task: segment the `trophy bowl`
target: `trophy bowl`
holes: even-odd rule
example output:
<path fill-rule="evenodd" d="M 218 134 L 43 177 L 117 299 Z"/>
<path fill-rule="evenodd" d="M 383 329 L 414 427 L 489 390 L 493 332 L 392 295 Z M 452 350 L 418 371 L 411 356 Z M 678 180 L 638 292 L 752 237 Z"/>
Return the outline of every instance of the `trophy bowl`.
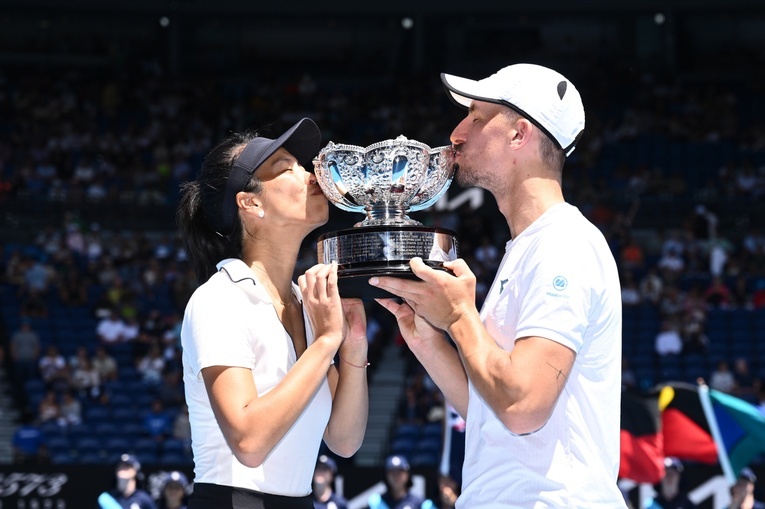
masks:
<path fill-rule="evenodd" d="M 379 142 L 366 147 L 329 143 L 314 160 L 314 168 L 317 180 L 326 197 L 340 209 L 365 214 L 366 218 L 348 229 L 327 233 L 319 237 L 317 247 L 318 260 L 322 263 L 338 262 L 338 284 L 341 297 L 356 297 L 366 299 L 392 297 L 390 293 L 367 284 L 371 276 L 393 276 L 417 280 L 409 267 L 409 259 L 420 256 L 427 265 L 444 271 L 443 262 L 457 259 L 457 242 L 455 232 L 444 228 L 428 227 L 408 216 L 409 212 L 425 209 L 437 201 L 446 191 L 451 183 L 455 168 L 450 145 L 431 149 L 425 144 L 400 136 L 396 139 Z"/>

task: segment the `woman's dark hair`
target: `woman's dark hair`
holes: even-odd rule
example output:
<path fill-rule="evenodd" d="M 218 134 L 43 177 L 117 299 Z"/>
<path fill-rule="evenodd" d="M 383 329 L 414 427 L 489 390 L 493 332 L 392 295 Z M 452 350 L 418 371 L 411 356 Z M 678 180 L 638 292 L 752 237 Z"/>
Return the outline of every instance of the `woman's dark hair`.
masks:
<path fill-rule="evenodd" d="M 181 187 L 181 197 L 176 214 L 176 220 L 191 264 L 200 284 L 216 272 L 215 267 L 217 263 L 226 258 L 241 257 L 242 235 L 241 221 L 235 221 L 232 230 L 226 234 L 221 233 L 223 198 L 231 168 L 244 147 L 248 142 L 257 137 L 256 132 L 232 133 L 209 152 L 204 161 L 196 180 L 184 183 Z M 250 180 L 242 191 L 258 193 L 261 191 L 261 184 L 254 171 Z"/>

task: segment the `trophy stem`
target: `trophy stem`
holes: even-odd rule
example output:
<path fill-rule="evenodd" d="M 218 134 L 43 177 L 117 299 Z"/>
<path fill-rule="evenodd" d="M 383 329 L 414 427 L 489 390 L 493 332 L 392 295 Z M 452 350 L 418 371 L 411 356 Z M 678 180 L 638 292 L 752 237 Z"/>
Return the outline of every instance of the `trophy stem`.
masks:
<path fill-rule="evenodd" d="M 418 221 L 412 219 L 406 214 L 409 208 L 399 208 L 379 207 L 365 206 L 366 219 L 356 225 L 357 226 L 399 225 L 411 225 L 418 226 L 422 224 Z"/>

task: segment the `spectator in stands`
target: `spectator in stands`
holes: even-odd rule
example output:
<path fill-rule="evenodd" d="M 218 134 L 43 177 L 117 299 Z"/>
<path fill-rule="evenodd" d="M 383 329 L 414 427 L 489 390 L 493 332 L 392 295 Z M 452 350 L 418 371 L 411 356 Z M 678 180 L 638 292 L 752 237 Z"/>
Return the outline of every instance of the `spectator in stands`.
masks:
<path fill-rule="evenodd" d="M 732 307 L 742 309 L 750 309 L 753 307 L 752 298 L 752 293 L 750 289 L 749 278 L 746 274 L 739 274 L 735 279 L 731 290 L 730 303 Z"/>
<path fill-rule="evenodd" d="M 730 488 L 731 500 L 728 509 L 765 509 L 765 503 L 756 500 L 755 493 L 757 478 L 753 471 L 749 468 L 745 467 L 740 472 L 735 483 Z"/>
<path fill-rule="evenodd" d="M 162 381 L 158 386 L 156 392 L 158 399 L 160 399 L 165 407 L 169 409 L 178 409 L 185 401 L 185 396 L 181 373 L 178 369 L 166 369 L 163 374 Z"/>
<path fill-rule="evenodd" d="M 645 253 L 643 248 L 635 239 L 633 235 L 628 234 L 621 249 L 620 256 L 620 267 L 628 271 L 641 270 L 645 268 Z"/>
<path fill-rule="evenodd" d="M 187 477 L 183 472 L 177 471 L 172 471 L 166 473 L 163 477 L 159 492 L 160 494 L 157 504 L 157 509 L 186 509 L 186 505 L 187 493 L 190 487 Z"/>
<path fill-rule="evenodd" d="M 665 464 L 665 474 L 659 484 L 656 496 L 646 506 L 647 509 L 693 509 L 698 506 L 690 500 L 682 483 L 684 466 L 679 459 L 672 457 L 667 457 L 664 462 Z"/>
<path fill-rule="evenodd" d="M 181 406 L 173 421 L 172 433 L 172 437 L 182 441 L 187 452 L 191 453 L 191 428 L 189 418 L 188 406 L 185 402 Z"/>
<path fill-rule="evenodd" d="M 685 296 L 676 285 L 672 284 L 666 287 L 659 303 L 659 310 L 662 317 L 668 319 L 673 319 L 680 318 L 685 311 Z"/>
<path fill-rule="evenodd" d="M 397 413 L 397 422 L 400 424 L 406 423 L 411 424 L 422 424 L 425 422 L 428 410 L 427 402 L 423 398 L 421 394 L 412 386 L 410 385 L 405 388 L 404 398 L 400 401 Z"/>
<path fill-rule="evenodd" d="M 739 397 L 754 404 L 757 404 L 757 398 L 761 390 L 762 386 L 761 380 L 752 373 L 749 366 L 749 360 L 745 357 L 737 357 L 734 362 L 733 373 L 735 380 L 735 389 L 734 394 Z"/>
<path fill-rule="evenodd" d="M 736 385 L 735 377 L 733 373 L 730 369 L 728 361 L 724 360 L 720 360 L 711 374 L 709 381 L 709 387 L 719 391 L 731 394 L 734 392 Z"/>
<path fill-rule="evenodd" d="M 659 356 L 678 355 L 683 351 L 683 341 L 676 325 L 672 320 L 664 319 L 661 324 L 661 328 L 655 338 L 655 351 Z"/>
<path fill-rule="evenodd" d="M 10 352 L 15 382 L 21 386 L 27 381 L 38 375 L 38 363 L 40 358 L 41 346 L 39 335 L 35 332 L 29 319 L 24 318 L 21 321 L 19 329 L 12 334 L 10 341 Z"/>
<path fill-rule="evenodd" d="M 146 434 L 157 442 L 162 443 L 165 439 L 171 435 L 173 427 L 173 418 L 159 399 L 154 399 L 151 404 L 151 408 L 145 415 L 143 421 L 144 429 Z"/>
<path fill-rule="evenodd" d="M 201 284 L 187 304 L 182 330 L 185 389 L 194 432 L 195 489 L 189 504 L 212 508 L 229 506 L 234 488 L 246 488 L 250 506 L 261 504 L 263 497 L 249 490 L 270 492 L 274 506 L 312 508 L 311 479 L 322 438 L 330 450 L 347 458 L 360 447 L 368 416 L 366 324 L 362 300 L 341 300 L 336 288 L 337 264 L 318 264 L 298 278 L 299 292 L 292 279 L 300 247 L 307 235 L 328 220 L 328 204 L 315 179 L 304 167 L 319 150 L 320 134 L 314 122 L 304 118 L 277 139 L 233 134 L 208 154 L 196 180 L 184 186 L 177 217 L 192 265 Z M 234 475 L 227 481 L 217 474 L 222 469 Z M 337 353 L 339 364 L 331 364 Z M 287 341 L 272 341 L 277 336 Z"/>
<path fill-rule="evenodd" d="M 87 289 L 87 285 L 83 283 L 83 275 L 74 270 L 68 270 L 57 282 L 57 289 L 60 301 L 64 305 L 68 307 L 78 307 L 86 305 L 88 301 Z"/>
<path fill-rule="evenodd" d="M 111 356 L 103 345 L 98 345 L 95 351 L 95 354 L 92 360 L 92 366 L 98 373 L 101 381 L 106 382 L 116 380 L 118 377 L 118 366 L 116 361 L 113 356 Z"/>
<path fill-rule="evenodd" d="M 12 440 L 12 448 L 14 464 L 21 465 L 33 465 L 45 463 L 48 459 L 47 454 L 46 438 L 39 426 L 35 423 L 33 414 L 28 411 L 22 411 L 21 424 L 14 432 Z"/>
<path fill-rule="evenodd" d="M 54 422 L 58 422 L 61 416 L 61 410 L 57 398 L 56 392 L 53 390 L 47 390 L 38 405 L 37 418 L 38 422 L 43 423 L 50 421 Z"/>
<path fill-rule="evenodd" d="M 641 300 L 646 303 L 656 306 L 659 304 L 663 293 L 664 283 L 655 266 L 650 266 L 645 275 L 639 280 L 639 288 L 641 296 Z"/>
<path fill-rule="evenodd" d="M 752 304 L 755 309 L 765 309 L 765 278 L 758 278 L 754 285 L 754 289 L 752 297 Z"/>
<path fill-rule="evenodd" d="M 685 262 L 683 258 L 677 250 L 671 247 L 665 254 L 663 254 L 657 263 L 657 267 L 660 271 L 663 279 L 671 284 L 677 282 L 685 269 Z"/>
<path fill-rule="evenodd" d="M 625 357 L 622 357 L 622 391 L 630 391 L 634 390 L 638 388 L 638 382 L 637 377 L 629 362 L 629 358 Z"/>
<path fill-rule="evenodd" d="M 125 341 L 124 331 L 125 325 L 123 320 L 118 314 L 115 308 L 109 308 L 108 314 L 99 321 L 96 329 L 96 333 L 102 345 L 107 346 L 107 347 L 117 345 Z"/>
<path fill-rule="evenodd" d="M 59 352 L 55 345 L 48 345 L 46 352 L 38 361 L 39 372 L 43 381 L 48 388 L 56 390 L 60 392 L 68 388 L 70 384 L 70 374 L 66 360 Z"/>
<path fill-rule="evenodd" d="M 20 293 L 19 295 L 22 299 L 27 295 L 33 293 L 40 295 L 46 295 L 55 279 L 55 272 L 54 268 L 40 259 L 29 256 L 24 258 L 23 269 L 24 284 L 19 289 Z"/>
<path fill-rule="evenodd" d="M 705 324 L 704 320 L 694 319 L 691 317 L 686 317 L 683 326 L 681 335 L 683 340 L 683 353 L 695 353 L 704 354 L 708 353 L 709 347 L 709 338 L 706 333 Z"/>
<path fill-rule="evenodd" d="M 479 246 L 475 249 L 474 258 L 476 261 L 482 264 L 484 268 L 492 272 L 496 271 L 497 267 L 498 267 L 501 256 L 498 249 L 488 234 L 483 234 L 481 238 Z"/>
<path fill-rule="evenodd" d="M 712 308 L 724 308 L 728 307 L 731 298 L 731 294 L 730 290 L 722 277 L 718 276 L 712 278 L 709 285 L 705 290 L 703 296 L 708 306 Z"/>
<path fill-rule="evenodd" d="M 165 367 L 165 360 L 158 344 L 154 343 L 150 347 L 148 352 L 143 358 L 139 359 L 136 368 L 144 382 L 153 386 L 160 384 L 162 380 L 162 374 Z"/>
<path fill-rule="evenodd" d="M 348 509 L 347 500 L 335 492 L 334 482 L 334 478 L 337 473 L 337 463 L 327 455 L 321 454 L 318 459 L 314 471 L 312 483 L 313 501 L 314 509 Z"/>
<path fill-rule="evenodd" d="M 100 397 L 102 390 L 102 384 L 99 372 L 93 367 L 90 358 L 86 356 L 80 360 L 71 375 L 71 385 L 78 393 L 80 397 L 96 400 Z"/>
<path fill-rule="evenodd" d="M 368 509 L 403 509 L 407 508 L 430 509 L 434 507 L 433 502 L 410 491 L 412 485 L 410 475 L 410 465 L 406 458 L 400 455 L 388 456 L 385 465 L 385 480 L 386 490 L 383 494 L 375 493 L 368 498 Z"/>
<path fill-rule="evenodd" d="M 457 500 L 459 493 L 459 487 L 456 481 L 449 476 L 444 474 L 438 476 L 439 499 L 438 509 L 455 509 Z"/>
<path fill-rule="evenodd" d="M 60 412 L 60 422 L 62 425 L 69 426 L 80 424 L 82 421 L 82 406 L 78 398 L 76 398 L 72 390 L 67 390 L 61 395 Z"/>
<path fill-rule="evenodd" d="M 621 296 L 623 306 L 636 306 L 641 304 L 641 294 L 632 272 L 626 269 L 622 273 Z"/>

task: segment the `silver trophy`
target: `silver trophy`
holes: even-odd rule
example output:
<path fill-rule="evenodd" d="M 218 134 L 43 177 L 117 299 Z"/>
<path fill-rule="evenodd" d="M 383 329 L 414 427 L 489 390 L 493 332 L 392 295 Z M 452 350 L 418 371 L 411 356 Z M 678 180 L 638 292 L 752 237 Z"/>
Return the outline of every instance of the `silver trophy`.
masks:
<path fill-rule="evenodd" d="M 432 149 L 425 144 L 400 136 L 394 140 L 386 140 L 366 147 L 329 143 L 314 160 L 315 173 L 319 184 L 327 198 L 340 209 L 365 214 L 366 218 L 352 228 L 328 233 L 319 237 L 317 247 L 319 263 L 338 262 L 338 285 L 341 296 L 362 298 L 391 297 L 389 293 L 368 285 L 368 279 L 373 276 L 390 276 L 416 279 L 409 266 L 409 259 L 420 256 L 425 263 L 435 268 L 445 270 L 442 262 L 457 259 L 457 241 L 455 232 L 444 228 L 427 227 L 406 214 L 430 207 L 445 193 L 452 181 L 454 166 L 451 147 L 445 146 Z"/>

